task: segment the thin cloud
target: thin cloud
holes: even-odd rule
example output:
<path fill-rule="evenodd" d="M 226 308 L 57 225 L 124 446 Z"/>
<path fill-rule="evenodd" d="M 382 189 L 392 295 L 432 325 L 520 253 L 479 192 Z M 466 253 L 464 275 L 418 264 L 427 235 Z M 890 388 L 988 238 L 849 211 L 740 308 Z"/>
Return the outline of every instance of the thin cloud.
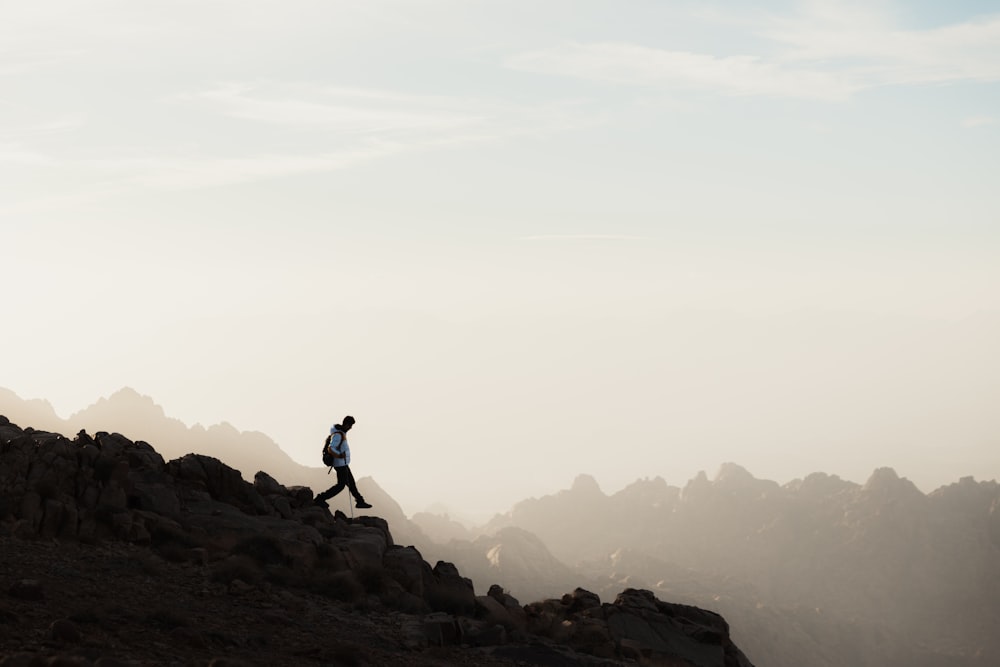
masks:
<path fill-rule="evenodd" d="M 85 124 L 81 118 L 68 116 L 20 126 L 9 126 L 0 130 L 0 140 L 11 142 L 38 136 L 55 134 L 79 129 Z"/>
<path fill-rule="evenodd" d="M 894 26 L 888 17 L 874 12 L 848 8 L 842 10 L 835 5 L 821 5 L 820 9 L 809 15 L 788 19 L 776 19 L 763 31 L 764 35 L 784 46 L 781 58 L 783 62 L 833 63 L 864 87 L 962 82 L 988 82 L 1000 80 L 1000 15 L 925 30 L 907 30 Z"/>
<path fill-rule="evenodd" d="M 755 95 L 808 98 L 834 101 L 846 99 L 859 90 L 859 85 L 838 73 L 789 67 L 754 56 L 734 56 L 722 57 L 690 52 L 665 50 L 624 43 L 578 44 L 574 43 L 516 55 L 505 63 L 514 69 L 626 84 L 714 90 L 731 95 Z"/>
<path fill-rule="evenodd" d="M 504 63 L 513 69 L 599 81 L 671 89 L 702 89 L 725 95 L 745 95 L 838 101 L 845 100 L 864 90 L 884 86 L 936 84 L 958 82 L 988 82 L 1000 80 L 1000 15 L 926 30 L 906 30 L 895 26 L 887 16 L 866 7 L 821 2 L 809 4 L 809 12 L 793 17 L 770 16 L 747 28 L 772 44 L 763 54 L 722 55 L 675 50 L 621 42 L 569 43 L 514 55 Z"/>
<path fill-rule="evenodd" d="M 993 125 L 1000 124 L 1000 118 L 992 116 L 976 116 L 972 117 L 966 118 L 962 120 L 962 126 L 968 128 L 974 128 Z"/>
<path fill-rule="evenodd" d="M 82 50 L 50 50 L 52 51 L 36 52 L 26 51 L 14 54 L 7 53 L 0 55 L 0 76 L 20 76 L 29 74 L 48 66 L 76 59 L 86 52 Z"/>
<path fill-rule="evenodd" d="M 230 84 L 216 89 L 180 96 L 177 100 L 207 103 L 218 112 L 234 118 L 277 125 L 317 126 L 348 133 L 374 133 L 453 130 L 484 125 L 492 119 L 488 112 L 448 98 L 432 98 L 344 88 L 318 88 L 305 85 L 270 86 L 245 84 Z"/>
<path fill-rule="evenodd" d="M 63 119 L 20 129 L 8 139 L 0 132 L 0 162 L 27 165 L 41 165 L 88 174 L 89 185 L 99 184 L 100 199 L 143 190 L 171 191 L 215 187 L 345 169 L 366 162 L 421 151 L 448 150 L 519 137 L 555 133 L 592 122 L 582 119 L 571 104 L 526 107 L 458 98 L 410 95 L 375 89 L 332 88 L 305 84 L 233 84 L 171 96 L 160 102 L 187 106 L 189 111 L 239 118 L 253 124 L 245 146 L 212 151 L 210 137 L 196 148 L 169 152 L 160 147 L 103 150 L 100 157 L 41 152 L 27 147 L 27 136 L 70 129 L 81 124 L 77 119 Z M 22 200 L 7 207 L 34 209 L 40 203 Z M 71 202 L 75 195 L 64 193 Z"/>
<path fill-rule="evenodd" d="M 638 236 L 614 234 L 549 234 L 547 235 L 535 235 L 520 237 L 518 241 L 640 241 L 651 240 L 646 237 Z"/>
<path fill-rule="evenodd" d="M 22 166 L 49 166 L 54 163 L 53 159 L 49 156 L 43 153 L 22 148 L 15 144 L 13 145 L 0 145 L 0 164 L 10 164 Z"/>

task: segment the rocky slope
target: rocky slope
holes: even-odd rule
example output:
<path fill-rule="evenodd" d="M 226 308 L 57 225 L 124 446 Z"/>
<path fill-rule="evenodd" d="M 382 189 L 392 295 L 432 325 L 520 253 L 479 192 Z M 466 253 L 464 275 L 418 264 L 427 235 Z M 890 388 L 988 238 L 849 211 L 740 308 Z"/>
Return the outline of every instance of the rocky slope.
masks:
<path fill-rule="evenodd" d="M 314 505 L 311 488 L 283 485 L 262 471 L 250 483 L 216 458 L 190 453 L 168 462 L 147 443 L 104 432 L 68 439 L 56 433 L 23 429 L 0 416 L 0 558 L 5 596 L 0 599 L 0 665 L 281 665 L 332 664 L 359 665 L 668 664 L 683 667 L 746 667 L 751 664 L 731 640 L 727 623 L 716 613 L 659 600 L 649 591 L 626 589 L 611 604 L 584 590 L 522 606 L 498 585 L 480 595 L 452 563 L 440 561 L 432 567 L 415 547 L 396 545 L 384 518 L 362 516 L 352 519 Z"/>
<path fill-rule="evenodd" d="M 205 427 L 200 425 L 188 426 L 181 421 L 171 417 L 150 397 L 126 387 L 65 418 L 60 418 L 48 402 L 38 399 L 26 400 L 9 390 L 0 387 L 0 412 L 14 423 L 29 424 L 38 429 L 57 433 L 74 434 L 84 429 L 94 434 L 98 430 L 128 434 L 132 439 L 155 443 L 158 452 L 166 459 L 174 459 L 195 452 L 214 456 L 240 472 L 245 479 L 252 479 L 257 471 L 264 470 L 287 485 L 308 486 L 318 492 L 331 486 L 335 480 L 326 467 L 304 466 L 294 461 L 269 437 L 263 433 L 240 430 L 225 422 Z M 416 524 L 410 521 L 396 502 L 369 477 L 358 480 L 366 497 L 370 497 L 376 508 L 370 512 L 389 521 L 398 541 L 425 549 L 431 542 Z M 338 498 L 334 506 L 348 511 L 347 503 Z M 320 444 L 323 434 L 317 436 L 317 463 Z"/>

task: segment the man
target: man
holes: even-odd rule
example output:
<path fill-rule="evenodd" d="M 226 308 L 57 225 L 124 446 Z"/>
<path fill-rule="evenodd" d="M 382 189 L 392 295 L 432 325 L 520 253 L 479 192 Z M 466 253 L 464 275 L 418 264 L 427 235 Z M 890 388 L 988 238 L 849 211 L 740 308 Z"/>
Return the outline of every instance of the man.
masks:
<path fill-rule="evenodd" d="M 366 502 L 358 490 L 354 477 L 349 467 L 350 459 L 350 449 L 347 441 L 346 434 L 355 423 L 354 417 L 349 415 L 344 417 L 342 424 L 335 424 L 331 429 L 331 438 L 328 447 L 334 456 L 334 469 L 337 475 L 337 483 L 326 491 L 316 496 L 313 504 L 328 507 L 327 500 L 335 496 L 346 487 L 355 498 L 357 508 L 362 509 L 372 508 L 372 505 Z"/>

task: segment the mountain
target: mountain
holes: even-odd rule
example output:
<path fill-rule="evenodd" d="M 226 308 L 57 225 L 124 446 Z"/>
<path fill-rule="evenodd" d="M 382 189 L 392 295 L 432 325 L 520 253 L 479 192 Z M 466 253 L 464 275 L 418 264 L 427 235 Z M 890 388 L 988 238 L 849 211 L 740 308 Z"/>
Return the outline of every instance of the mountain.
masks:
<path fill-rule="evenodd" d="M 0 566 L 8 593 L 0 605 L 0 665 L 95 665 L 146 664 L 229 665 L 479 665 L 490 667 L 521 665 L 584 665 L 620 667 L 631 664 L 667 664 L 682 667 L 753 667 L 731 638 L 728 623 L 716 613 L 659 599 L 651 591 L 627 588 L 608 603 L 584 588 L 523 606 L 496 584 L 477 597 L 471 581 L 452 563 L 440 561 L 432 567 L 414 547 L 397 544 L 385 519 L 371 516 L 349 517 L 316 505 L 310 488 L 284 486 L 265 471 L 256 472 L 252 483 L 217 458 L 190 453 L 168 461 L 148 443 L 101 430 L 69 439 L 60 434 L 20 427 L 0 415 Z"/>
<path fill-rule="evenodd" d="M 413 545 L 429 559 L 455 563 L 480 593 L 498 582 L 514 598 L 534 600 L 580 585 L 610 599 L 624 588 L 645 589 L 660 597 L 718 612 L 733 622 L 733 637 L 755 662 L 773 667 L 897 667 L 983 667 L 1000 663 L 1000 641 L 990 629 L 1000 625 L 1000 489 L 996 481 L 978 482 L 969 476 L 926 495 L 890 468 L 879 468 L 862 484 L 819 472 L 785 484 L 759 479 L 737 464 L 727 463 L 711 478 L 702 472 L 682 487 L 671 486 L 659 477 L 640 479 L 615 494 L 605 494 L 592 476 L 580 475 L 570 488 L 520 502 L 482 526 L 470 529 L 442 515 L 423 513 L 407 519 L 398 504 L 369 477 L 358 482 L 400 542 Z M 126 389 L 63 421 L 45 401 L 24 401 L 0 389 L 0 413 L 26 415 L 53 430 L 96 429 L 105 418 L 114 430 L 138 433 L 174 458 L 191 452 L 232 454 L 247 480 L 259 470 L 283 470 L 273 475 L 284 484 L 326 488 L 330 482 L 325 469 L 297 466 L 264 435 L 240 433 L 228 425 L 189 428 L 169 418 L 148 398 Z"/>
<path fill-rule="evenodd" d="M 126 387 L 65 419 L 60 419 L 47 401 L 39 400 L 23 400 L 12 391 L 0 388 L 0 414 L 5 414 L 14 423 L 33 424 L 35 428 L 61 433 L 77 433 L 84 429 L 93 435 L 98 429 L 129 434 L 137 440 L 156 443 L 158 451 L 167 459 L 179 458 L 189 453 L 200 453 L 224 460 L 249 480 L 259 471 L 266 471 L 286 486 L 307 486 L 318 491 L 332 486 L 336 481 L 326 467 L 303 466 L 292 459 L 270 438 L 263 433 L 240 431 L 226 422 L 206 427 L 200 425 L 188 426 L 179 420 L 166 415 L 164 409 L 151 398 Z M 359 489 L 374 506 L 370 513 L 392 522 L 397 538 L 419 547 L 425 547 L 431 543 L 418 526 L 410 521 L 396 502 L 370 477 L 358 479 Z M 346 490 L 330 503 L 348 511 L 350 504 Z M 317 442 L 317 458 L 322 443 Z"/>
<path fill-rule="evenodd" d="M 516 527 L 530 533 L 586 580 L 604 580 L 593 589 L 602 592 L 627 584 L 717 610 L 734 621 L 736 638 L 754 660 L 774 667 L 819 666 L 982 666 L 1000 664 L 1000 637 L 987 628 L 1000 627 L 1000 486 L 996 481 L 978 482 L 969 476 L 926 495 L 890 468 L 880 468 L 862 485 L 819 472 L 784 485 L 754 478 L 745 468 L 726 463 L 712 480 L 702 472 L 682 488 L 671 487 L 659 478 L 640 480 L 613 495 L 603 494 L 591 477 L 579 477 L 570 489 L 517 503 L 508 513 L 495 517 L 482 530 L 487 533 Z"/>

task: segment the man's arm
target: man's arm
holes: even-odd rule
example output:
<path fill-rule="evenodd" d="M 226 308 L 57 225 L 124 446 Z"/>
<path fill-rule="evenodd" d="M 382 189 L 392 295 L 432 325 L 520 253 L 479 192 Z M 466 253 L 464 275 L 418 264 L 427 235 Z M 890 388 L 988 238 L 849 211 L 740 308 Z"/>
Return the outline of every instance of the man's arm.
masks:
<path fill-rule="evenodd" d="M 342 451 L 343 435 L 338 432 L 332 435 L 329 447 L 331 452 L 338 458 L 344 458 L 344 452 Z"/>

